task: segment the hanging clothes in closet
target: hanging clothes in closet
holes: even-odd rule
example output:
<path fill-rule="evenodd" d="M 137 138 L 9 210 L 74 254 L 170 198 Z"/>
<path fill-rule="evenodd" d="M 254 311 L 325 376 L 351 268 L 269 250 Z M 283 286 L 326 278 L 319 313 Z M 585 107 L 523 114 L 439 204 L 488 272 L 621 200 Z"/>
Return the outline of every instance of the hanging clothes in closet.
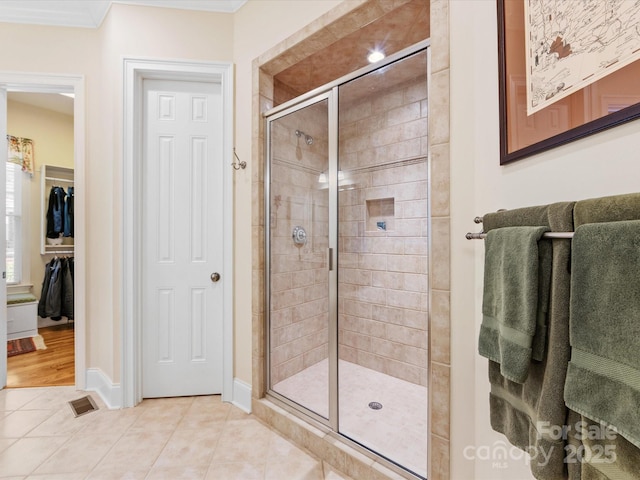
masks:
<path fill-rule="evenodd" d="M 74 187 L 70 186 L 67 190 L 65 202 L 63 212 L 63 237 L 74 237 Z"/>
<path fill-rule="evenodd" d="M 73 257 L 54 257 L 45 267 L 45 273 L 38 308 L 38 315 L 43 318 L 49 317 L 53 320 L 59 320 L 64 316 L 73 321 L 74 316 L 74 261 Z"/>
<path fill-rule="evenodd" d="M 73 187 L 69 187 L 66 193 L 64 188 L 59 186 L 52 186 L 50 193 L 47 214 L 47 230 L 46 237 L 54 239 L 64 236 L 67 237 L 73 237 L 73 208 L 74 198 Z"/>

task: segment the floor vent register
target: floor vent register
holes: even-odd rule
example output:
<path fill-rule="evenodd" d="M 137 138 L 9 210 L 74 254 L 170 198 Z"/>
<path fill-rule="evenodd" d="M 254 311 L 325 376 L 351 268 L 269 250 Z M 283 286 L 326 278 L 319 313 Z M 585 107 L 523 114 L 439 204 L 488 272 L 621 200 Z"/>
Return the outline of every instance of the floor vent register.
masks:
<path fill-rule="evenodd" d="M 75 400 L 69 401 L 69 405 L 70 405 L 74 415 L 76 417 L 98 410 L 98 408 L 95 402 L 90 395 Z"/>

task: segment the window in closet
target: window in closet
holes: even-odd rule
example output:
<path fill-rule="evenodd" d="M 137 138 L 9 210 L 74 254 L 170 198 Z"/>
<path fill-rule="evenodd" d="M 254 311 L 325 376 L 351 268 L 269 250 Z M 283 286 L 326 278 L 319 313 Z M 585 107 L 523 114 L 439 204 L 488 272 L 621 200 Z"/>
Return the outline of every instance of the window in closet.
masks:
<path fill-rule="evenodd" d="M 7 162 L 6 165 L 6 261 L 7 285 L 18 284 L 22 281 L 22 182 L 22 171 L 20 166 L 16 164 Z"/>

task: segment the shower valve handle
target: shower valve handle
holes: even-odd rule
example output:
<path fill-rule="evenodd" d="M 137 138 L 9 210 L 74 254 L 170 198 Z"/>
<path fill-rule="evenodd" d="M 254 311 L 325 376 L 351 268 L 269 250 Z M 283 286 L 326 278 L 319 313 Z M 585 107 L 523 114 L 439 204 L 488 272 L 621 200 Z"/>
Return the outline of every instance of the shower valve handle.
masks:
<path fill-rule="evenodd" d="M 307 244 L 307 234 L 304 228 L 300 226 L 295 226 L 292 233 L 292 238 L 294 243 L 297 247 L 301 247 Z"/>

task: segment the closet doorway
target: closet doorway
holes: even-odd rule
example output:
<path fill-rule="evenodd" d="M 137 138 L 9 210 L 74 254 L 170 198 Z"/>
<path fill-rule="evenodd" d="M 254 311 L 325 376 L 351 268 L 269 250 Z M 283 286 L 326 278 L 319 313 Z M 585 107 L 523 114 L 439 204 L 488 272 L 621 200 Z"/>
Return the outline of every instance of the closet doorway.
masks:
<path fill-rule="evenodd" d="M 9 141 L 1 157 L 7 165 L 2 176 L 2 206 L 7 219 L 0 256 L 6 256 L 6 280 L 1 289 L 0 300 L 6 300 L 5 318 L 0 327 L 0 388 L 70 385 L 85 389 L 85 341 L 84 294 L 85 290 L 83 178 L 84 160 L 84 113 L 83 79 L 79 77 L 57 77 L 0 72 L 0 107 L 2 115 L 0 134 Z M 56 207 L 48 223 L 47 216 L 53 187 L 64 193 Z M 35 351 L 13 355 L 22 349 L 31 350 Z M 10 157 L 22 164 L 13 166 Z M 31 159 L 34 164 L 31 173 L 28 164 Z M 45 280 L 49 268 L 50 286 Z"/>
<path fill-rule="evenodd" d="M 7 387 L 66 386 L 75 384 L 73 288 L 74 256 L 74 166 L 73 149 L 74 141 L 73 94 L 59 93 L 7 92 L 7 122 L 9 157 L 6 164 L 7 246 L 7 332 L 8 340 Z"/>

